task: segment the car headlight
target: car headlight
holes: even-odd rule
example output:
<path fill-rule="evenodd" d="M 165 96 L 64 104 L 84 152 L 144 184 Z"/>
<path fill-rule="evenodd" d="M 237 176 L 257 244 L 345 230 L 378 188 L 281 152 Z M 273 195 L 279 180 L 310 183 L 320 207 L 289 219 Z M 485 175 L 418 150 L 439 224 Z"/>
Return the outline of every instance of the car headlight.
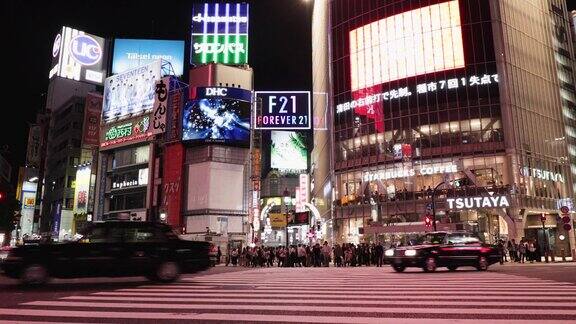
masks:
<path fill-rule="evenodd" d="M 385 251 L 385 256 L 390 257 L 394 256 L 394 249 L 389 249 Z"/>
<path fill-rule="evenodd" d="M 409 250 L 405 250 L 405 256 L 415 256 L 417 254 L 416 250 L 411 249 Z"/>

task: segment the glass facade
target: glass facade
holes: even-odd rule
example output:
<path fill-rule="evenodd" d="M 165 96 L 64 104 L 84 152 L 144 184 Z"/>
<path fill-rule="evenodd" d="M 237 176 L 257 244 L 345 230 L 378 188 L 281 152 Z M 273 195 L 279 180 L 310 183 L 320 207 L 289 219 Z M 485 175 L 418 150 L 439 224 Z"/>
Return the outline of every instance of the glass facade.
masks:
<path fill-rule="evenodd" d="M 329 61 L 332 146 L 330 159 L 333 163 L 333 187 L 332 216 L 335 241 L 356 241 L 377 239 L 396 240 L 398 235 L 410 235 L 425 230 L 421 221 L 430 208 L 433 192 L 437 220 L 447 229 L 466 229 L 476 232 L 488 242 L 499 238 L 531 236 L 534 216 L 542 214 L 556 215 L 559 198 L 572 198 L 573 181 L 570 171 L 567 119 L 576 114 L 562 107 L 569 104 L 562 98 L 562 87 L 575 87 L 562 82 L 566 73 L 557 62 L 562 57 L 573 61 L 573 53 L 558 55 L 557 30 L 553 17 L 561 0 L 550 3 L 527 3 L 514 1 L 460 0 L 429 0 L 357 1 L 333 0 L 328 2 L 330 50 L 325 51 Z M 446 199 L 498 195 L 511 201 L 508 208 L 487 207 L 463 210 L 448 207 Z M 314 54 L 315 70 L 323 63 Z M 550 227 L 556 227 L 556 218 L 550 217 Z"/>

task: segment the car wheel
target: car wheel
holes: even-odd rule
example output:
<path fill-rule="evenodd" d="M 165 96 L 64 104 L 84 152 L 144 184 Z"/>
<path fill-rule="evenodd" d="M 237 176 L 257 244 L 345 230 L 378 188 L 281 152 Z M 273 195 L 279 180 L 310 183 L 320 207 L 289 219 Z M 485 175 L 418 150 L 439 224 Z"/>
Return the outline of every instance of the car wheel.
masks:
<path fill-rule="evenodd" d="M 31 264 L 25 266 L 21 273 L 20 278 L 21 283 L 25 285 L 42 285 L 46 283 L 49 279 L 49 275 L 47 269 L 43 265 L 35 264 Z"/>
<path fill-rule="evenodd" d="M 487 258 L 484 256 L 480 256 L 478 260 L 477 270 L 482 271 L 486 271 L 488 268 L 489 267 Z"/>
<path fill-rule="evenodd" d="M 458 267 L 456 266 L 452 266 L 454 265 L 450 266 L 447 267 L 449 271 L 456 271 Z"/>
<path fill-rule="evenodd" d="M 424 264 L 423 270 L 426 272 L 433 272 L 436 270 L 437 266 L 436 259 L 433 257 L 427 257 L 425 261 L 425 266 Z"/>
<path fill-rule="evenodd" d="M 402 272 L 404 271 L 406 267 L 402 265 L 393 265 L 393 269 L 397 272 Z"/>
<path fill-rule="evenodd" d="M 180 275 L 180 267 L 176 262 L 172 261 L 165 261 L 160 263 L 156 270 L 154 278 L 161 282 L 172 282 L 178 279 Z"/>

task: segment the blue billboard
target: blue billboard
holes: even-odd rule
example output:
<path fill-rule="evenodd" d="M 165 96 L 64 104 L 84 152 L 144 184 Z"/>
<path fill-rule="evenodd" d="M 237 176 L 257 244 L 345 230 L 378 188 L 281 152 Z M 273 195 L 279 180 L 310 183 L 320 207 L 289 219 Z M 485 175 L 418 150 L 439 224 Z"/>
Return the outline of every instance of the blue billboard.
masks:
<path fill-rule="evenodd" d="M 183 66 L 184 60 L 184 41 L 174 40 L 158 40 L 136 39 L 115 39 L 114 46 L 112 68 L 112 73 L 117 74 L 122 73 L 133 68 L 148 64 L 156 60 L 161 59 L 170 62 L 174 70 L 174 76 L 182 76 L 184 68 Z"/>

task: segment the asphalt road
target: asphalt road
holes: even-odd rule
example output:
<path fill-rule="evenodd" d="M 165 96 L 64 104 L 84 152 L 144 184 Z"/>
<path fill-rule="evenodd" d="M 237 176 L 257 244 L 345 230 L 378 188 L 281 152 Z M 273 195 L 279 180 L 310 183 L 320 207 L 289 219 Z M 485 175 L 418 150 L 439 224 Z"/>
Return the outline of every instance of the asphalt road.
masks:
<path fill-rule="evenodd" d="M 104 323 L 209 322 L 362 323 L 445 323 L 457 320 L 461 323 L 565 323 L 576 320 L 576 263 L 538 264 L 493 265 L 488 272 L 478 272 L 471 268 L 450 272 L 423 273 L 418 269 L 411 269 L 404 273 L 395 273 L 389 267 L 327 268 L 265 268 L 217 267 L 197 274 L 183 276 L 180 281 L 172 284 L 153 284 L 142 278 L 103 278 L 68 280 L 53 280 L 46 286 L 38 288 L 23 288 L 13 280 L 2 277 L 0 281 L 0 322 L 93 322 Z"/>

